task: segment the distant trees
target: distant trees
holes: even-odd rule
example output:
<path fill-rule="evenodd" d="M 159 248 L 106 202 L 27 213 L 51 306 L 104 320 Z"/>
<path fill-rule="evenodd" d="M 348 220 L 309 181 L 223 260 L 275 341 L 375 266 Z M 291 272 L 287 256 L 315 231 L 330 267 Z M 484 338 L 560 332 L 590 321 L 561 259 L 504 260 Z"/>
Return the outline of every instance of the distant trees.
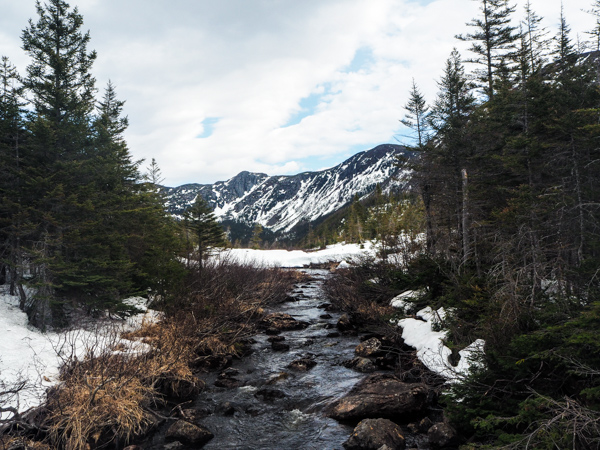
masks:
<path fill-rule="evenodd" d="M 38 21 L 30 20 L 22 35 L 23 48 L 30 58 L 23 81 L 5 56 L 0 67 L 0 155 L 2 176 L 0 182 L 0 266 L 3 277 L 11 283 L 11 291 L 21 293 L 21 307 L 28 312 L 31 322 L 40 327 L 64 322 L 71 306 L 82 306 L 91 311 L 98 308 L 119 310 L 123 296 L 142 290 L 164 286 L 168 273 L 178 270 L 171 262 L 179 249 L 174 224 L 164 211 L 159 198 L 143 184 L 138 162 L 132 161 L 123 134 L 128 124 L 127 118 L 122 116 L 123 101 L 118 100 L 113 83 L 109 83 L 101 100 L 97 103 L 95 81 L 91 71 L 97 52 L 88 49 L 90 34 L 82 31 L 83 17 L 63 0 L 49 0 L 44 4 L 37 2 Z M 33 289 L 33 297 L 25 296 L 24 283 Z"/>

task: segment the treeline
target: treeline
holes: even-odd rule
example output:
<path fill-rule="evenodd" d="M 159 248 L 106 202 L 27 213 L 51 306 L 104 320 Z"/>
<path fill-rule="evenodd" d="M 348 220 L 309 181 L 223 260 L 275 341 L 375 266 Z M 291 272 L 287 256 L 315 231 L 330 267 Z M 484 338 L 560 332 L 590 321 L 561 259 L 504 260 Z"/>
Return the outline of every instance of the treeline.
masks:
<path fill-rule="evenodd" d="M 573 42 L 567 20 L 562 14 L 559 28 L 554 34 L 543 28 L 541 20 L 527 1 L 523 20 L 515 21 L 515 8 L 503 0 L 479 0 L 480 14 L 467 24 L 470 32 L 457 38 L 470 43 L 470 54 L 466 59 L 455 49 L 447 59 L 435 100 L 429 105 L 413 81 L 404 121 L 415 133 L 414 149 L 420 153 L 415 174 L 425 214 L 427 265 L 421 257 L 411 271 L 430 270 L 429 292 L 434 302 L 455 308 L 449 344 L 461 347 L 482 336 L 487 341 L 483 367 L 453 393 L 447 401 L 455 424 L 475 443 L 543 448 L 598 448 L 600 432 L 600 295 L 600 1 L 596 0 L 589 11 L 596 19 L 596 27 L 589 32 L 594 42 Z"/>
<path fill-rule="evenodd" d="M 69 310 L 83 305 L 89 313 L 99 309 L 118 309 L 122 307 L 120 300 L 126 295 L 151 289 L 158 293 L 174 280 L 179 269 L 174 257 L 181 247 L 172 221 L 165 213 L 154 183 L 158 168 L 153 162 L 149 179 L 141 175 L 139 161 L 133 161 L 122 135 L 129 123 L 122 113 L 124 102 L 118 99 L 114 86 L 109 82 L 99 100 L 91 70 L 97 53 L 88 49 L 90 34 L 82 31 L 83 17 L 62 0 L 48 0 L 44 5 L 37 3 L 37 21 L 30 20 L 22 35 L 22 48 L 31 59 L 24 75 L 20 75 L 7 57 L 2 57 L 0 68 L 0 263 L 1 282 L 9 283 L 11 294 L 21 295 L 21 308 L 28 312 L 31 322 L 40 327 L 63 322 Z"/>
<path fill-rule="evenodd" d="M 302 246 L 308 248 L 316 248 L 341 242 L 362 244 L 368 241 L 374 241 L 384 248 L 396 248 L 399 244 L 400 237 L 404 234 L 410 235 L 414 238 L 423 228 L 423 210 L 420 198 L 411 192 L 383 192 L 379 184 L 371 194 L 362 198 L 357 194 L 348 206 L 332 214 L 315 224 L 305 224 L 300 233 L 303 237 L 301 241 Z"/>

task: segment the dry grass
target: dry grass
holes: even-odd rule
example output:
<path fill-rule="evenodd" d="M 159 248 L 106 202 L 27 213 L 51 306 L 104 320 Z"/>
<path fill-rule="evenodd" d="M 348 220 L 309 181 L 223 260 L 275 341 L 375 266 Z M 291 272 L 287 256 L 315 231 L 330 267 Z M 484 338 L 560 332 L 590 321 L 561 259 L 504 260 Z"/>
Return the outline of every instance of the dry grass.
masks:
<path fill-rule="evenodd" d="M 165 318 L 158 324 L 145 324 L 138 330 L 115 337 L 113 345 L 93 348 L 88 358 L 83 361 L 71 360 L 63 367 L 60 385 L 49 393 L 43 426 L 48 429 L 46 442 L 50 447 L 71 450 L 98 448 L 122 448 L 147 431 L 154 424 L 153 406 L 164 403 L 165 396 L 187 395 L 202 384 L 192 370 L 199 358 L 229 355 L 237 356 L 243 352 L 242 342 L 255 332 L 255 324 L 262 316 L 264 307 L 270 303 L 280 301 L 299 278 L 294 272 L 271 269 L 257 269 L 247 265 L 220 263 L 191 274 L 175 301 L 165 305 Z M 149 351 L 130 354 L 123 352 L 122 337 L 148 344 Z"/>

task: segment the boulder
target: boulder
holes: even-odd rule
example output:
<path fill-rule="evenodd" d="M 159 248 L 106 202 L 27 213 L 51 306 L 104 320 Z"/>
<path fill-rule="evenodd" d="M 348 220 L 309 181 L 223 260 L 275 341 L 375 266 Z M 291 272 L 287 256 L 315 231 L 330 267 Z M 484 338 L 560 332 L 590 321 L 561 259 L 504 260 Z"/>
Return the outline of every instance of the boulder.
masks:
<path fill-rule="evenodd" d="M 359 420 L 376 417 L 392 417 L 424 414 L 429 404 L 428 399 L 434 396 L 430 395 L 431 388 L 421 383 L 408 384 L 391 374 L 373 374 L 361 381 L 344 397 L 331 404 L 326 411 L 328 416 L 337 420 Z"/>
<path fill-rule="evenodd" d="M 343 445 L 346 450 L 378 450 L 385 446 L 392 450 L 403 450 L 405 447 L 405 441 L 400 427 L 388 419 L 367 419 L 363 420 L 357 425 L 349 439 Z"/>
<path fill-rule="evenodd" d="M 290 374 L 286 372 L 280 372 L 278 373 L 273 375 L 267 380 L 266 384 L 268 385 L 272 385 L 285 380 L 289 378 Z"/>
<path fill-rule="evenodd" d="M 175 399 L 180 401 L 193 400 L 205 387 L 205 382 L 195 377 L 188 379 L 175 376 L 168 376 L 168 375 L 161 378 L 155 385 L 157 391 L 169 398 Z"/>
<path fill-rule="evenodd" d="M 374 337 L 359 344 L 355 349 L 355 354 L 360 357 L 373 357 L 377 355 L 381 348 L 382 344 L 380 340 Z"/>
<path fill-rule="evenodd" d="M 290 315 L 285 313 L 271 313 L 266 316 L 260 321 L 259 325 L 267 330 L 271 333 L 276 330 L 281 331 L 297 330 L 306 328 L 309 324 L 307 322 L 299 321 L 295 319 Z"/>
<path fill-rule="evenodd" d="M 273 351 L 280 352 L 285 352 L 290 350 L 290 346 L 287 344 L 283 342 L 279 341 L 273 341 L 275 342 L 271 342 L 271 347 Z"/>
<path fill-rule="evenodd" d="M 299 371 L 303 371 L 304 372 L 308 371 L 317 365 L 317 363 L 310 357 L 304 357 L 299 359 L 295 360 L 288 365 L 288 368 Z"/>
<path fill-rule="evenodd" d="M 170 440 L 180 441 L 185 444 L 197 446 L 205 444 L 214 437 L 212 433 L 205 428 L 183 420 L 178 420 L 170 426 L 166 433 L 165 437 Z"/>
<path fill-rule="evenodd" d="M 342 364 L 346 367 L 350 368 L 362 373 L 371 373 L 376 371 L 376 367 L 374 363 L 370 359 L 362 357 L 357 357 Z"/>
<path fill-rule="evenodd" d="M 451 445 L 455 443 L 457 436 L 456 432 L 449 424 L 444 422 L 440 422 L 435 424 L 428 430 L 427 435 L 429 443 L 431 447 L 437 449 L 446 447 Z"/>
<path fill-rule="evenodd" d="M 265 401 L 272 401 L 279 398 L 284 398 L 285 394 L 282 390 L 268 387 L 264 387 L 255 392 L 254 397 L 261 398 Z"/>

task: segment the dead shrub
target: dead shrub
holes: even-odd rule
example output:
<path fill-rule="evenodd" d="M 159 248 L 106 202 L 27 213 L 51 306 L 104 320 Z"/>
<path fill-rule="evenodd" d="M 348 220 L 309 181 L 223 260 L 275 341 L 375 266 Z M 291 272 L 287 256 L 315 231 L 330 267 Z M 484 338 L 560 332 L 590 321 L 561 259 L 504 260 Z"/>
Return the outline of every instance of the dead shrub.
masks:
<path fill-rule="evenodd" d="M 167 397 L 177 398 L 195 395 L 202 386 L 192 370 L 200 357 L 240 355 L 243 351 L 243 342 L 255 332 L 255 323 L 261 318 L 265 305 L 282 300 L 298 277 L 294 272 L 277 269 L 255 268 L 248 264 L 234 264 L 222 261 L 207 264 L 201 271 L 192 272 L 173 303 L 160 305 L 165 309 L 164 318 L 158 323 L 146 323 L 138 330 L 122 333 L 110 328 L 99 328 L 100 333 L 86 345 L 87 353 L 85 359 L 78 359 L 74 350 L 69 352 L 67 347 L 74 345 L 74 340 L 66 340 L 57 353 L 66 354 L 60 377 L 60 384 L 49 392 L 42 426 L 48 431 L 43 445 L 70 450 L 107 447 L 122 448 L 136 438 L 144 435 L 156 423 L 155 406 L 163 403 Z"/>
<path fill-rule="evenodd" d="M 324 283 L 324 289 L 329 299 L 334 306 L 343 311 L 347 312 L 352 316 L 354 321 L 361 324 L 370 324 L 387 325 L 388 319 L 394 312 L 394 308 L 390 306 L 389 301 L 392 297 L 391 293 L 382 294 L 378 288 L 375 292 L 364 288 L 366 279 L 359 269 L 344 269 L 338 271 Z"/>

